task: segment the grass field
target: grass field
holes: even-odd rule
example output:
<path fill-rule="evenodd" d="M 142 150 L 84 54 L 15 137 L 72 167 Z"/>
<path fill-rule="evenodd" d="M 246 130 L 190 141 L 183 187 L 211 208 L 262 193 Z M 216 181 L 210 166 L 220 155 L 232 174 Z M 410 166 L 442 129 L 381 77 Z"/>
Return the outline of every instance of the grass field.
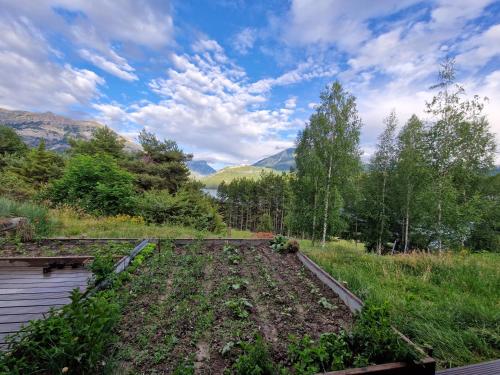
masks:
<path fill-rule="evenodd" d="M 71 209 L 58 209 L 56 210 L 50 210 L 50 217 L 54 221 L 52 237 L 77 237 L 100 238 L 179 238 L 187 237 L 187 238 L 210 237 L 228 237 L 227 230 L 217 234 L 210 232 L 202 232 L 192 228 L 180 226 L 164 225 L 147 225 L 142 218 L 123 215 L 111 217 L 96 217 L 76 212 Z M 248 238 L 252 236 L 251 232 L 231 229 L 231 238 Z"/>
<path fill-rule="evenodd" d="M 237 166 L 235 167 L 227 167 L 220 170 L 213 174 L 199 179 L 207 188 L 212 189 L 217 188 L 219 184 L 224 180 L 227 184 L 236 178 L 246 177 L 252 179 L 258 179 L 262 171 L 271 172 L 277 172 L 269 168 L 266 168 L 250 166 Z"/>
<path fill-rule="evenodd" d="M 318 245 L 313 247 L 309 241 L 302 241 L 301 246 L 302 250 L 334 277 L 347 283 L 348 288 L 365 301 L 379 303 L 388 302 L 391 310 L 391 318 L 395 326 L 423 347 L 433 347 L 433 356 L 441 367 L 451 367 L 500 358 L 500 254 L 484 253 L 471 254 L 467 253 L 436 255 L 419 254 L 390 256 L 381 256 L 365 253 L 362 245 L 355 246 L 352 242 L 340 241 L 330 243 L 323 249 Z"/>

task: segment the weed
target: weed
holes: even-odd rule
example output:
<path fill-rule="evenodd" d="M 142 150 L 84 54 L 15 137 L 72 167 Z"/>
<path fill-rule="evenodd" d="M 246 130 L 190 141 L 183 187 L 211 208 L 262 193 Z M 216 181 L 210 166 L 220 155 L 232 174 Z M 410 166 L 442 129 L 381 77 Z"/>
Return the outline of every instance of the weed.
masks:
<path fill-rule="evenodd" d="M 248 299 L 244 298 L 238 298 L 236 299 L 231 299 L 225 302 L 225 306 L 229 308 L 235 317 L 239 318 L 240 319 L 246 319 L 249 315 L 249 313 L 253 307 L 253 306 Z"/>
<path fill-rule="evenodd" d="M 88 265 L 89 270 L 93 273 L 94 277 L 94 282 L 96 285 L 109 277 L 113 274 L 114 270 L 115 261 L 112 256 L 108 254 L 106 255 L 96 254 L 93 261 Z"/>

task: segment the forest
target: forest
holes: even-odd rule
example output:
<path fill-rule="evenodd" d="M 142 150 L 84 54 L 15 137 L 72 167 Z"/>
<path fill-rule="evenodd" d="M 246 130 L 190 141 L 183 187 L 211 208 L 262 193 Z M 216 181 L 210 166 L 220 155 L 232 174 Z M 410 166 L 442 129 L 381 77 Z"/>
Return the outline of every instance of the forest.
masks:
<path fill-rule="evenodd" d="M 368 250 L 381 254 L 388 252 L 407 252 L 412 250 L 435 251 L 464 248 L 495 251 L 500 250 L 500 175 L 493 173 L 496 144 L 487 119 L 483 114 L 484 101 L 477 96 L 468 98 L 463 88 L 455 82 L 454 60 L 446 60 L 440 70 L 435 97 L 424 106 L 429 119 L 425 121 L 414 115 L 400 125 L 395 109 L 384 119 L 384 129 L 378 138 L 377 148 L 367 164 L 363 164 L 359 145 L 362 122 L 356 107 L 356 98 L 336 82 L 321 93 L 321 101 L 304 129 L 297 137 L 296 169 L 287 174 L 264 174 L 258 182 L 242 178 L 219 186 L 218 195 L 222 205 L 222 212 L 227 224 L 239 229 L 268 230 L 322 242 L 323 247 L 330 238 L 345 238 L 365 243 Z"/>

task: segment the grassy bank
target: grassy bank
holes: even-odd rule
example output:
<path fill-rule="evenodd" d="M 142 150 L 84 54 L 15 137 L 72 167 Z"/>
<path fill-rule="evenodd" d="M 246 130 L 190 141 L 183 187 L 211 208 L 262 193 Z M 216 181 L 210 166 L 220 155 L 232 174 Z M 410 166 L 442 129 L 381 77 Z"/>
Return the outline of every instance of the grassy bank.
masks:
<path fill-rule="evenodd" d="M 51 210 L 50 215 L 56 224 L 54 229 L 51 235 L 55 237 L 84 237 L 107 238 L 117 238 L 121 237 L 134 238 L 158 237 L 163 238 L 201 237 L 223 237 L 227 236 L 226 230 L 220 233 L 204 232 L 188 227 L 169 225 L 147 225 L 142 218 L 125 215 L 121 215 L 109 217 L 97 217 L 77 212 L 74 209 L 63 209 Z M 236 238 L 246 238 L 251 237 L 251 233 L 247 231 L 240 231 L 232 229 L 231 233 L 231 237 Z"/>
<path fill-rule="evenodd" d="M 418 254 L 393 256 L 380 256 L 364 253 L 362 245 L 341 241 L 329 243 L 323 250 L 319 245 L 313 247 L 309 241 L 302 241 L 301 248 L 317 263 L 339 280 L 347 282 L 348 287 L 365 301 L 389 302 L 394 325 L 420 345 L 431 347 L 440 367 L 452 367 L 500 357 L 500 255 L 491 253 L 470 254 L 466 253 L 437 255 Z"/>

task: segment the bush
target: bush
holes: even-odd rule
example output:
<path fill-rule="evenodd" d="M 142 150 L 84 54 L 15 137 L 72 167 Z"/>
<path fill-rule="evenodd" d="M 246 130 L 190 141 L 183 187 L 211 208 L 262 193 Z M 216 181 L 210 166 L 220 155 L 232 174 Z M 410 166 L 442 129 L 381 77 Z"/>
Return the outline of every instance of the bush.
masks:
<path fill-rule="evenodd" d="M 46 319 L 32 321 L 9 339 L 10 353 L 0 353 L 0 373 L 19 374 L 59 374 L 66 368 L 68 373 L 79 374 L 98 373 L 106 349 L 114 337 L 112 330 L 119 318 L 119 306 L 115 303 L 109 301 L 104 294 L 99 294 L 87 300 L 83 300 L 81 292 L 74 290 L 71 296 L 71 303 L 63 307 L 60 311 L 52 310 Z"/>
<path fill-rule="evenodd" d="M 279 373 L 279 370 L 273 362 L 267 346 L 264 340 L 261 336 L 257 336 L 254 343 L 241 343 L 242 348 L 244 353 L 239 357 L 233 366 L 233 373 L 239 375 L 273 375 Z"/>
<path fill-rule="evenodd" d="M 0 197 L 0 217 L 24 217 L 28 220 L 33 232 L 36 237 L 43 237 L 47 236 L 52 232 L 54 225 L 53 221 L 49 218 L 49 212 L 47 208 L 33 203 L 27 202 L 21 203 L 11 199 L 3 197 Z"/>
<path fill-rule="evenodd" d="M 205 230 L 217 232 L 221 231 L 224 225 L 222 219 L 209 198 L 202 193 L 198 191 L 190 189 L 184 189 L 174 195 L 165 190 L 145 192 L 143 196 L 139 201 L 138 213 L 149 223 L 162 224 L 166 223 L 171 224 L 189 226 L 199 230 Z"/>
<path fill-rule="evenodd" d="M 78 206 L 91 213 L 109 215 L 116 215 L 122 213 L 130 213 L 135 209 L 136 197 L 133 186 L 133 176 L 118 166 L 113 158 L 107 155 L 90 156 L 86 155 L 79 155 L 70 159 L 62 177 L 51 185 L 47 192 L 47 196 L 53 203 L 73 205 Z"/>

